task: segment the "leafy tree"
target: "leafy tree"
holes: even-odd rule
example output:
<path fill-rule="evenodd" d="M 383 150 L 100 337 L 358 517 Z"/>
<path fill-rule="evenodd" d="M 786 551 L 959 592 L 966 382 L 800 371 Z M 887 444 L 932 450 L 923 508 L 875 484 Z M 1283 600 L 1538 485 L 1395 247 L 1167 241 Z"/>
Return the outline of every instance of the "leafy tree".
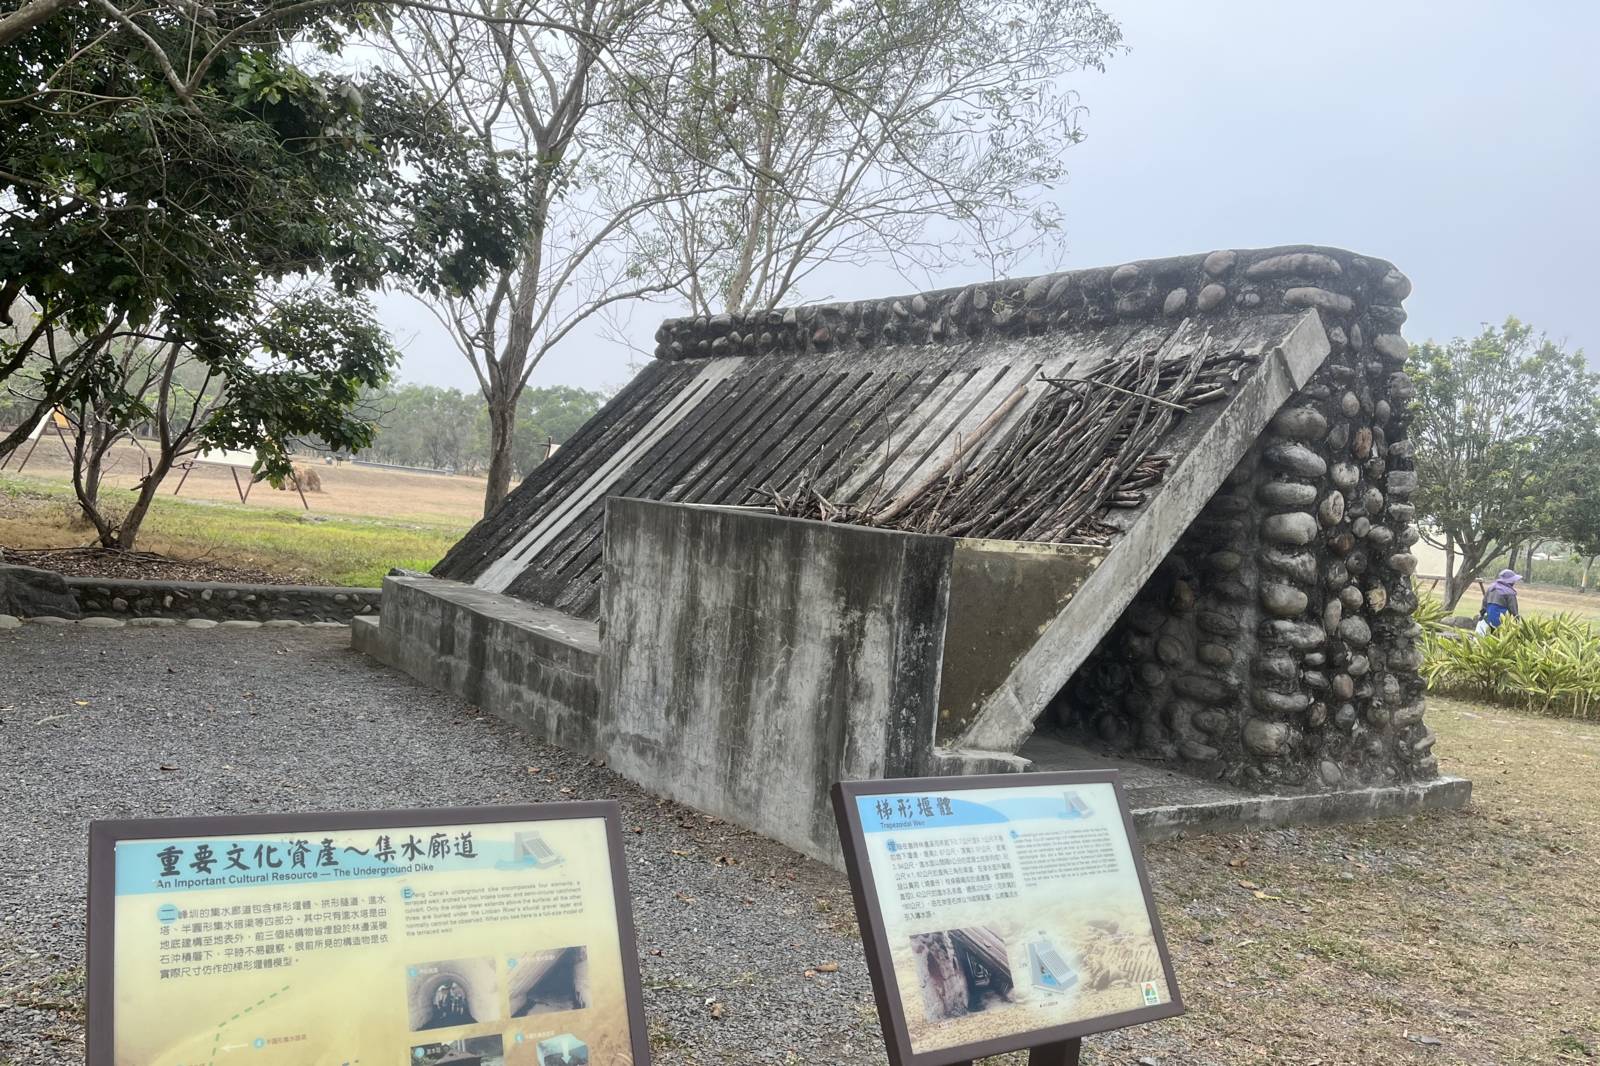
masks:
<path fill-rule="evenodd" d="M 559 386 L 527 389 L 518 410 L 516 460 L 517 470 L 524 477 L 546 457 L 546 443 L 563 444 L 603 405 L 607 397 L 601 392 L 572 387 Z"/>
<path fill-rule="evenodd" d="M 1600 442 L 1590 440 L 1577 454 L 1568 468 L 1567 492 L 1557 498 L 1552 509 L 1550 529 L 1554 536 L 1566 542 L 1583 565 L 1580 588 L 1588 591 L 1593 566 L 1600 553 Z"/>
<path fill-rule="evenodd" d="M 1596 377 L 1588 372 L 1581 351 L 1572 353 L 1510 317 L 1501 327 L 1486 326 L 1477 337 L 1415 346 L 1412 355 L 1417 387 L 1411 425 L 1419 487 L 1415 499 L 1422 536 L 1446 553 L 1445 607 L 1453 608 L 1467 587 L 1494 559 L 1549 527 L 1552 513 L 1576 492 L 1569 476 L 1574 458 L 1596 430 Z"/>
<path fill-rule="evenodd" d="M 361 417 L 357 404 L 361 392 L 382 383 L 398 356 L 383 331 L 370 321 L 370 310 L 351 297 L 304 291 L 297 299 L 281 303 L 227 344 L 226 351 L 242 354 L 222 362 L 199 363 L 185 337 L 177 333 L 103 350 L 69 401 L 73 415 L 73 484 L 78 503 L 104 546 L 131 550 L 161 484 L 176 464 L 207 448 L 255 450 L 261 475 L 277 484 L 292 471 L 290 452 L 295 437 L 315 437 L 347 449 L 361 448 L 371 439 L 372 426 Z M 126 512 L 110 509 L 99 493 L 103 460 L 111 447 L 145 424 L 154 430 L 154 453 Z"/>
<path fill-rule="evenodd" d="M 481 472 L 486 457 L 479 438 L 479 422 L 483 407 L 481 396 L 432 386 L 407 384 L 383 392 L 372 399 L 379 428 L 366 455 L 384 462 L 465 473 Z"/>
<path fill-rule="evenodd" d="M 472 285 L 511 254 L 523 223 L 516 209 L 517 160 L 490 157 L 456 131 L 433 101 L 392 76 L 344 77 L 315 72 L 301 60 L 312 45 L 333 51 L 379 8 L 348 4 L 261 3 L 120 8 L 109 2 L 84 5 L 26 5 L 36 15 L 0 55 L 0 319 L 21 324 L 0 346 L 0 385 L 29 363 L 40 366 L 31 416 L 0 442 L 0 457 L 18 445 L 54 403 L 102 393 L 91 405 L 111 403 L 121 383 L 105 353 L 126 340 L 174 344 L 234 384 L 258 354 L 277 369 L 254 390 L 237 394 L 240 422 L 210 430 L 242 447 L 260 448 L 260 471 L 276 477 L 285 470 L 281 441 L 258 438 L 279 417 L 342 431 L 355 428 L 323 403 L 350 392 L 347 380 L 309 381 L 312 368 L 366 373 L 375 323 L 361 293 L 397 276 L 428 290 Z M 295 279 L 320 279 L 329 296 L 303 308 L 286 307 Z M 281 391 L 292 383 L 307 389 L 301 409 Z M 343 354 L 333 346 L 354 339 L 361 349 Z"/>

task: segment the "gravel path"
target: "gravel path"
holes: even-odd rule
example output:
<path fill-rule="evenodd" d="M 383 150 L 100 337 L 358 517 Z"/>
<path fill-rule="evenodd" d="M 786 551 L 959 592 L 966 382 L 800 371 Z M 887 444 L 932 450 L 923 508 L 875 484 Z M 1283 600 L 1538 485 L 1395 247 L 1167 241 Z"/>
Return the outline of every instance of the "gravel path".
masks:
<path fill-rule="evenodd" d="M 576 755 L 539 744 L 456 700 L 424 689 L 348 650 L 345 630 L 93 630 L 29 626 L 0 633 L 0 811 L 0 1066 L 81 1061 L 87 822 L 96 818 L 479 804 L 615 797 L 621 803 L 652 1040 L 658 1062 L 884 1061 L 866 970 L 843 877 L 766 839 L 650 795 Z M 835 962 L 838 972 L 805 972 Z"/>
<path fill-rule="evenodd" d="M 654 1062 L 666 1064 L 798 1062 L 882 1066 L 885 1058 L 847 882 L 843 875 L 756 834 L 655 796 L 578 755 L 540 743 L 452 697 L 441 695 L 348 649 L 347 629 L 105 629 L 29 625 L 0 635 L 0 1066 L 82 1062 L 87 825 L 90 819 L 365 808 L 423 807 L 612 798 L 620 802 Z M 1085 1050 L 1085 1063 L 1217 1066 L 1164 1024 L 1097 1037 Z"/>

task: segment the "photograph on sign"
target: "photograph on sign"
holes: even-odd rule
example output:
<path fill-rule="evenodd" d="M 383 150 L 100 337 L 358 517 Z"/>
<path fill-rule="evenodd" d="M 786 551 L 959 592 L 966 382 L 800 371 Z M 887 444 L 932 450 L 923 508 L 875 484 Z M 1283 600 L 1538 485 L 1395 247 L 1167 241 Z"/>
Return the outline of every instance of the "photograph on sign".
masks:
<path fill-rule="evenodd" d="M 1030 774 L 1025 777 L 905 780 L 841 785 L 837 797 L 848 858 L 873 962 L 891 1009 L 884 1029 L 891 1039 L 904 1032 L 900 1060 L 931 1055 L 945 1062 L 970 1057 L 953 1049 L 1025 1047 L 1030 1034 L 1075 1035 L 1181 1013 L 1182 1006 L 1118 789 L 1107 773 L 1094 775 Z"/>
<path fill-rule="evenodd" d="M 507 809 L 97 823 L 91 828 L 90 1064 L 176 1066 L 231 1061 L 225 1053 L 240 1052 L 251 1066 L 316 1062 L 495 1064 L 501 1066 L 643 1065 L 647 1062 L 631 919 L 612 803 Z"/>

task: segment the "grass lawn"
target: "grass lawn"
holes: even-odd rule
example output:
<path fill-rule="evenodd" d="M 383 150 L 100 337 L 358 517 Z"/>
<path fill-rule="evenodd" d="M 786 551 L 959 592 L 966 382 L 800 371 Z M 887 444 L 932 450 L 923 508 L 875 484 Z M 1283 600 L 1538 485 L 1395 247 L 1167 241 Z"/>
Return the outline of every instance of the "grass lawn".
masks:
<path fill-rule="evenodd" d="M 1523 583 L 1518 585 L 1519 608 L 1525 615 L 1546 615 L 1572 614 L 1591 622 L 1600 623 L 1600 592 L 1583 593 L 1572 587 Z M 1475 615 L 1482 598 L 1481 592 L 1475 584 L 1459 601 L 1453 613 L 1461 615 Z M 1441 589 L 1429 586 L 1430 579 L 1419 579 L 1418 593 L 1442 601 Z"/>
<path fill-rule="evenodd" d="M 1190 1014 L 1167 1024 L 1173 1062 L 1338 1064 L 1374 1063 L 1591 1063 L 1600 1049 L 1600 753 L 1600 726 L 1430 698 L 1427 718 L 1436 730 L 1443 771 L 1473 779 L 1473 803 L 1466 811 L 1432 813 L 1409 820 L 1192 838 L 1151 845 L 1147 853 Z"/>
<path fill-rule="evenodd" d="M 375 587 L 392 566 L 426 570 L 436 563 L 470 526 L 470 521 L 444 521 L 405 517 L 365 518 L 258 506 L 187 500 L 164 495 L 158 497 L 141 531 L 137 548 L 185 559 L 206 558 L 222 564 L 286 575 L 304 583 Z M 0 543 L 13 548 L 56 547 L 93 542 L 92 532 L 81 525 L 70 488 L 50 479 L 0 474 Z M 122 488 L 104 489 L 107 500 L 132 493 Z M 250 498 L 271 490 L 258 485 Z"/>

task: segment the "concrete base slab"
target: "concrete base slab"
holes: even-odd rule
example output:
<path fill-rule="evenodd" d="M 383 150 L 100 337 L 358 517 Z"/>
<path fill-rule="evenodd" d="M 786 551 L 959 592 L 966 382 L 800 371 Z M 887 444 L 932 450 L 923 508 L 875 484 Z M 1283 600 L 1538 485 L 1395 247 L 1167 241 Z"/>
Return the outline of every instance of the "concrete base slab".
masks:
<path fill-rule="evenodd" d="M 1427 810 L 1464 808 L 1471 798 L 1471 782 L 1463 778 L 1443 776 L 1431 780 L 1396 785 L 1352 788 L 1300 794 L 1263 794 L 1193 777 L 1165 763 L 1127 758 L 1114 758 L 1095 753 L 1050 734 L 1036 734 L 1019 751 L 1035 771 L 1115 768 L 1122 772 L 1124 788 L 1142 841 L 1151 842 L 1193 832 L 1218 832 L 1291 825 L 1333 824 L 1409 815 Z"/>

